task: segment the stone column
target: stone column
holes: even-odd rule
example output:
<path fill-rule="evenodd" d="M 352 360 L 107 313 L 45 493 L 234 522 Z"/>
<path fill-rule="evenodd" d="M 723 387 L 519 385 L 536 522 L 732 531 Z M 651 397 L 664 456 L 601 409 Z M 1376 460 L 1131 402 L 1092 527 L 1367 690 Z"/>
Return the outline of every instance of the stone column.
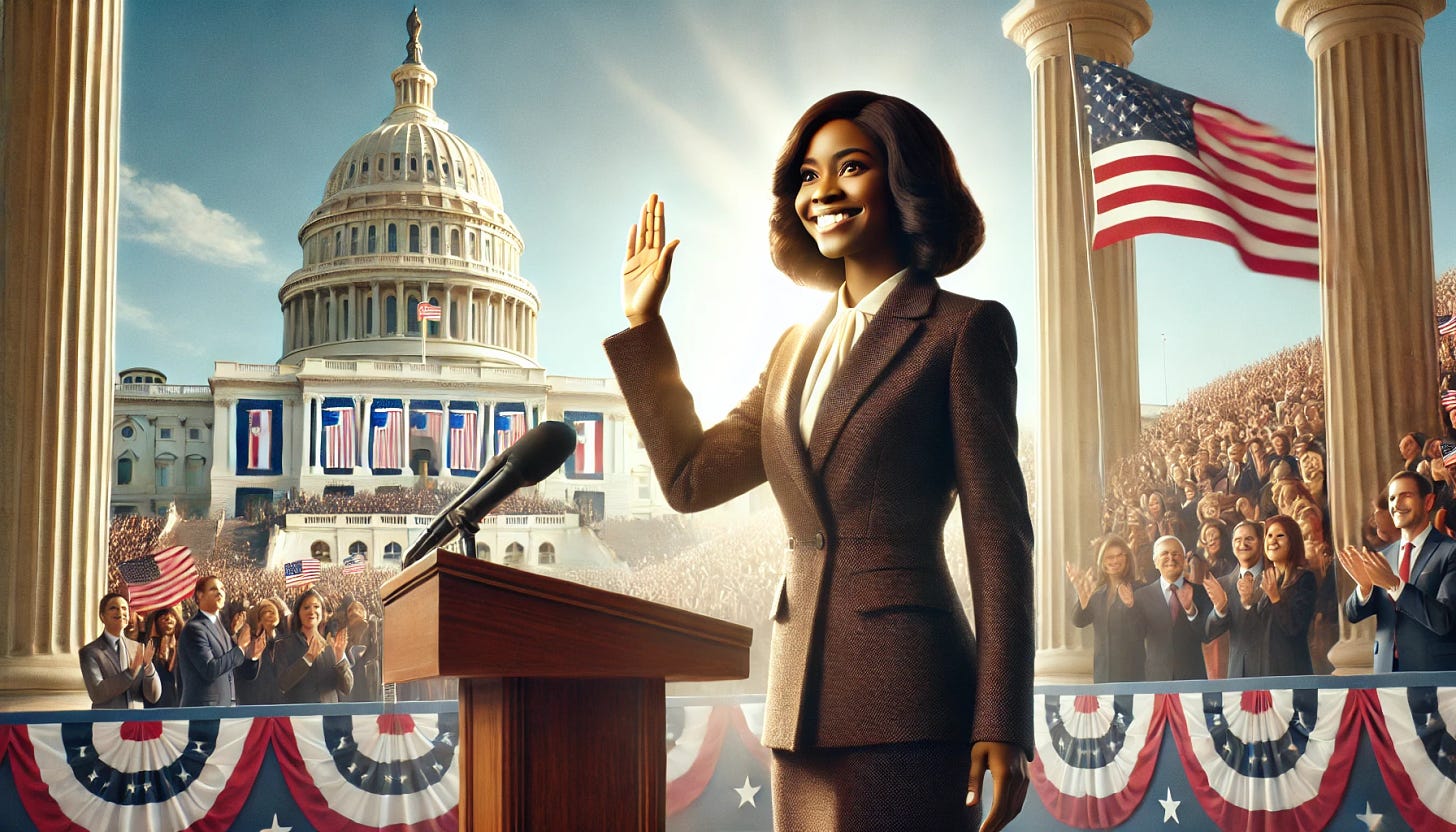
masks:
<path fill-rule="evenodd" d="M 1425 20 L 1444 10 L 1446 0 L 1280 0 L 1275 13 L 1280 25 L 1304 37 L 1314 67 L 1317 121 L 1320 263 L 1326 408 L 1327 459 L 1332 547 L 1359 542 L 1370 493 L 1382 487 L 1394 470 L 1392 447 L 1402 433 L 1413 430 L 1432 431 L 1437 425 L 1432 243 L 1421 59 Z M 1341 638 L 1329 655 L 1339 674 L 1368 673 L 1372 668 L 1373 619 L 1354 626 L 1342 619 Z M 1353 590 L 1353 583 L 1341 573 L 1341 596 Z"/>
<path fill-rule="evenodd" d="M 308 415 L 311 408 L 312 397 L 304 393 L 300 398 L 301 414 L 297 421 L 300 438 L 299 443 L 299 467 L 298 472 L 300 477 L 309 473 L 309 455 L 307 435 Z"/>
<path fill-rule="evenodd" d="M 1085 634 L 1070 626 L 1068 605 L 1074 595 L 1063 574 L 1063 562 L 1091 563 L 1091 541 L 1101 533 L 1102 475 L 1133 445 L 1139 425 L 1137 333 L 1124 322 L 1137 321 L 1133 245 L 1128 241 L 1090 254 L 1098 321 L 1094 332 L 1086 215 L 1091 206 L 1084 197 L 1067 34 L 1070 23 L 1077 53 L 1125 65 L 1132 59 L 1132 42 L 1150 29 L 1152 14 L 1146 0 L 1022 0 L 1002 18 L 1003 33 L 1026 51 L 1036 118 L 1035 136 L 1036 230 L 1041 406 L 1036 463 L 1036 533 L 1037 679 L 1042 682 L 1089 680 L 1092 657 Z M 1101 369 L 1102 453 L 1097 422 L 1099 365 Z"/>
<path fill-rule="evenodd" d="M 0 23 L 0 266 L 0 352 L 0 456 L 14 473 L 0 490 L 0 648 L 0 709 L 88 707 L 77 659 L 78 649 L 101 633 L 96 607 L 106 587 L 114 369 L 114 310 L 122 5 L 112 0 L 88 2 L 6 3 Z"/>

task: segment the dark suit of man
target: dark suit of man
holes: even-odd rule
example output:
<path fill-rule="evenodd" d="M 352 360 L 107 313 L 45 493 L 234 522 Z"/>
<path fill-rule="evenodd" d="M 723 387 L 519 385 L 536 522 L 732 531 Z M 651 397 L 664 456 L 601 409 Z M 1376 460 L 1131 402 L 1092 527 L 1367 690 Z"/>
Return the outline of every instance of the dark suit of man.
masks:
<path fill-rule="evenodd" d="M 1156 579 L 1134 592 L 1134 610 L 1145 640 L 1147 681 L 1162 681 L 1207 678 L 1201 645 L 1205 642 L 1205 619 L 1212 605 L 1206 591 L 1201 586 L 1193 585 L 1195 613 L 1191 621 L 1182 609 L 1173 616 L 1161 579 Z"/>
<path fill-rule="evenodd" d="M 1433 527 L 1411 564 L 1410 578 L 1394 603 L 1384 588 L 1373 587 L 1369 598 L 1361 604 L 1357 588 L 1345 601 L 1345 615 L 1353 623 L 1375 614 L 1377 630 L 1374 652 L 1375 672 L 1456 670 L 1456 541 Z M 1396 541 L 1381 552 L 1398 575 L 1402 542 Z"/>
<path fill-rule="evenodd" d="M 1211 612 L 1207 617 L 1205 626 L 1206 640 L 1210 641 L 1226 632 L 1230 634 L 1227 678 L 1245 678 L 1263 675 L 1267 663 L 1265 654 L 1269 635 L 1269 616 L 1267 610 L 1260 610 L 1259 601 L 1264 597 L 1259 582 L 1259 572 L 1254 575 L 1255 588 L 1252 607 L 1244 609 L 1237 583 L 1243 567 L 1217 579 L 1227 597 L 1227 609 L 1222 617 Z"/>
<path fill-rule="evenodd" d="M 235 701 L 234 671 L 240 672 L 251 679 L 257 672 L 258 662 L 248 660 L 243 652 L 225 632 L 220 621 L 213 622 L 200 610 L 183 628 L 179 641 L 177 671 L 181 690 L 180 703 L 183 707 L 232 705 Z"/>
<path fill-rule="evenodd" d="M 790 539 L 776 596 L 763 743 L 782 751 L 929 741 L 1012 743 L 1032 753 L 1033 616 L 1030 524 L 1016 450 L 1014 329 L 1005 307 L 944 292 L 929 278 L 912 274 L 885 299 L 824 394 L 807 448 L 799 424 L 805 377 L 834 307 L 811 326 L 794 326 L 779 340 L 757 387 L 721 423 L 703 431 L 680 375 L 665 325 L 657 319 L 608 338 L 605 347 L 668 502 L 682 512 L 710 508 L 769 481 L 784 517 Z M 942 528 L 958 492 L 978 626 L 972 636 L 943 558 Z"/>
<path fill-rule="evenodd" d="M 104 634 L 80 649 L 79 658 L 83 679 L 94 709 L 127 709 L 135 705 L 141 708 L 147 701 L 156 703 L 161 693 L 160 679 L 149 662 L 134 675 L 129 668 L 130 659 L 144 646 L 121 635 L 120 640 L 125 646 L 125 658 L 120 656 L 108 635 Z"/>

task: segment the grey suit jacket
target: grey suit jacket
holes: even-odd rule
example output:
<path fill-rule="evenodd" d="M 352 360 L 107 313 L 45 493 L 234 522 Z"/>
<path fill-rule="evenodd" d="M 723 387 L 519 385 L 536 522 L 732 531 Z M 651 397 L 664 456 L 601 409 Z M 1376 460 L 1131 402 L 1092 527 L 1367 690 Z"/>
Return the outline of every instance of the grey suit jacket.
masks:
<path fill-rule="evenodd" d="M 151 664 L 147 662 L 135 676 L 115 653 L 104 633 L 95 640 L 82 647 L 79 653 L 79 661 L 84 681 L 94 709 L 126 709 L 133 706 L 142 707 L 143 700 L 156 703 L 161 693 L 160 680 Z M 123 636 L 122 640 L 129 660 L 142 645 Z"/>
<path fill-rule="evenodd" d="M 799 417 L 809 365 L 833 312 L 833 305 L 813 325 L 792 327 L 778 342 L 758 386 L 721 422 L 704 430 L 681 379 L 666 328 L 659 319 L 607 338 L 606 350 L 666 498 L 680 512 L 719 505 L 767 480 L 783 513 L 789 537 L 776 599 L 763 742 L 774 749 L 826 748 L 927 740 L 1012 742 L 1032 753 L 1033 607 L 1030 528 L 1024 482 L 1016 457 L 1014 327 L 1004 306 L 945 292 L 929 277 L 912 274 L 887 297 L 823 395 L 810 442 L 803 441 Z M 977 621 L 974 636 L 953 588 L 941 532 L 958 496 Z"/>
<path fill-rule="evenodd" d="M 1456 542 L 1434 527 L 1411 565 L 1411 579 L 1394 603 L 1384 589 L 1375 587 L 1365 603 L 1360 603 L 1357 589 L 1345 601 L 1346 616 L 1353 623 L 1375 614 L 1377 623 L 1377 633 L 1374 648 L 1374 668 L 1375 672 L 1456 670 Z M 1382 551 L 1392 569 L 1398 571 L 1401 543 L 1397 541 Z M 1397 647 L 1400 653 L 1398 666 L 1395 657 Z"/>

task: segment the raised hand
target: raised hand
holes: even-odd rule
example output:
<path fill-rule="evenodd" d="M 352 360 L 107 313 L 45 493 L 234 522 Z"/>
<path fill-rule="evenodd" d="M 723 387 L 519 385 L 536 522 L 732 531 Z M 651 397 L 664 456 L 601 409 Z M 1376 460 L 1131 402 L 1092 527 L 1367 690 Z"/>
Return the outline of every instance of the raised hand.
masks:
<path fill-rule="evenodd" d="M 1219 581 L 1210 574 L 1203 580 L 1203 585 L 1209 596 L 1214 608 L 1221 614 L 1227 612 L 1227 595 Z"/>
<path fill-rule="evenodd" d="M 1367 576 L 1371 584 L 1393 591 L 1399 584 L 1399 578 L 1384 556 L 1362 548 L 1358 554 L 1362 561 Z"/>
<path fill-rule="evenodd" d="M 1246 608 L 1252 607 L 1255 602 L 1256 583 L 1251 572 L 1246 572 L 1238 579 L 1237 586 L 1240 597 L 1241 604 Z"/>
<path fill-rule="evenodd" d="M 247 656 L 250 660 L 254 660 L 260 657 L 267 645 L 267 639 L 260 633 L 251 637 L 252 649 L 247 651 Z"/>
<path fill-rule="evenodd" d="M 1262 588 L 1265 594 L 1270 599 L 1271 603 L 1278 603 L 1281 599 L 1278 577 L 1275 570 L 1271 568 L 1266 568 L 1262 574 Z"/>
<path fill-rule="evenodd" d="M 1124 605 L 1129 608 L 1134 607 L 1134 600 L 1133 591 L 1129 583 L 1124 582 L 1119 584 L 1117 590 L 1119 598 Z"/>
<path fill-rule="evenodd" d="M 670 281 L 671 260 L 679 241 L 666 242 L 665 205 L 653 193 L 644 204 L 639 222 L 631 227 L 622 272 L 622 293 L 623 311 L 632 326 L 637 326 L 655 319 L 659 316 L 661 303 Z"/>
<path fill-rule="evenodd" d="M 252 641 L 252 637 L 251 628 L 244 627 L 234 631 L 237 645 L 241 649 L 246 651 L 249 645 Z"/>
<path fill-rule="evenodd" d="M 1362 554 L 1362 550 L 1352 544 L 1348 544 L 1338 552 L 1338 560 L 1341 566 L 1357 584 L 1361 596 L 1369 598 L 1374 584 L 1365 566 L 1365 560 Z"/>
<path fill-rule="evenodd" d="M 311 663 L 321 655 L 327 645 L 326 641 L 321 634 L 315 631 L 309 640 L 308 647 L 305 657 Z"/>
<path fill-rule="evenodd" d="M 1191 615 L 1196 611 L 1193 601 L 1194 594 L 1192 583 L 1186 580 L 1178 590 L 1176 594 L 1185 613 Z"/>
<path fill-rule="evenodd" d="M 334 663 L 337 664 L 343 661 L 345 656 L 349 640 L 347 628 L 341 627 L 334 635 L 331 640 L 331 644 L 334 655 Z"/>
<path fill-rule="evenodd" d="M 145 662 L 144 657 L 145 649 L 135 649 L 129 658 L 128 665 L 129 671 L 134 674 L 138 672 Z M 129 649 L 129 646 L 123 639 L 122 646 L 123 651 Z"/>

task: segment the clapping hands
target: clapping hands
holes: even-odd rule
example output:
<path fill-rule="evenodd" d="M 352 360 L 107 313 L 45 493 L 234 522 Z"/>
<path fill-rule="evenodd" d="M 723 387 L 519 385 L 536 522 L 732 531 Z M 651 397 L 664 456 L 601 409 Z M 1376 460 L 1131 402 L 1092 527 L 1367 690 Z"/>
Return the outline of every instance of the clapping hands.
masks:
<path fill-rule="evenodd" d="M 1228 597 L 1222 586 L 1218 580 L 1210 574 L 1204 579 L 1203 584 L 1206 591 L 1209 595 L 1214 609 L 1221 615 L 1226 613 Z"/>

